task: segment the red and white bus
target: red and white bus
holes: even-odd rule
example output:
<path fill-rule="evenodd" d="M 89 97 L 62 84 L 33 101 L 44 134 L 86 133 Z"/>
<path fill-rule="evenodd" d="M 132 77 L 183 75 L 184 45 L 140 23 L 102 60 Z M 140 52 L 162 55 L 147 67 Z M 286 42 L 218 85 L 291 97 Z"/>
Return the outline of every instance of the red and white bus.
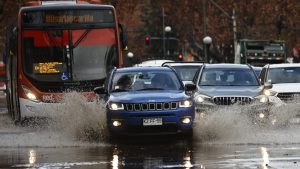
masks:
<path fill-rule="evenodd" d="M 65 91 L 76 91 L 81 93 L 88 98 L 96 97 L 92 89 L 103 84 L 108 73 L 113 67 L 122 67 L 122 50 L 126 48 L 126 37 L 122 27 L 117 20 L 116 13 L 114 7 L 109 5 L 93 4 L 80 1 L 59 1 L 55 2 L 37 1 L 32 2 L 28 2 L 26 6 L 20 8 L 16 26 L 12 26 L 9 33 L 6 51 L 7 55 L 4 59 L 6 63 L 7 79 L 7 98 L 8 110 L 16 122 L 26 117 L 30 117 L 45 116 L 41 112 L 35 111 L 46 105 L 59 103 Z"/>

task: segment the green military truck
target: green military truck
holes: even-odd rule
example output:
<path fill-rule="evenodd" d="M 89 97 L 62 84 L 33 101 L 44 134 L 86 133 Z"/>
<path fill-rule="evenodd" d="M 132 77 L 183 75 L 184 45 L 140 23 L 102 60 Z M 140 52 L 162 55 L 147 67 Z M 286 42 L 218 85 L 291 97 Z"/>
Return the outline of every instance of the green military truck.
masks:
<path fill-rule="evenodd" d="M 237 48 L 237 55 L 235 58 L 235 63 L 250 64 L 254 66 L 262 66 L 269 63 L 271 64 L 276 63 L 285 63 L 287 57 L 286 42 L 281 40 L 257 40 L 241 39 L 239 44 Z"/>

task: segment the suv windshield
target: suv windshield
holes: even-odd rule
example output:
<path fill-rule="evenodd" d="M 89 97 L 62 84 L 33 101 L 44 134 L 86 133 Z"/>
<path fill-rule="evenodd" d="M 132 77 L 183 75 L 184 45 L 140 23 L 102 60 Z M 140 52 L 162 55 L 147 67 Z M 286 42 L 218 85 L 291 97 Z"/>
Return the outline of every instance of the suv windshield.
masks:
<path fill-rule="evenodd" d="M 289 67 L 285 68 L 270 68 L 269 72 L 267 76 L 267 81 L 268 81 L 274 84 L 277 83 L 300 83 L 300 67 Z"/>
<path fill-rule="evenodd" d="M 186 81 L 192 81 L 195 75 L 199 68 L 200 70 L 201 66 L 172 66 L 176 71 L 179 76 L 180 76 L 181 80 Z"/>
<path fill-rule="evenodd" d="M 157 71 L 149 71 L 145 72 L 141 71 L 136 71 L 138 72 L 116 73 L 115 73 L 113 78 L 111 91 L 113 92 L 132 91 L 153 90 L 183 90 L 183 89 L 179 80 L 174 72 L 169 71 L 165 72 Z"/>
<path fill-rule="evenodd" d="M 199 83 L 200 86 L 257 86 L 260 84 L 259 83 L 254 72 L 250 69 L 230 68 L 207 68 L 205 69 L 204 69 L 200 80 Z"/>

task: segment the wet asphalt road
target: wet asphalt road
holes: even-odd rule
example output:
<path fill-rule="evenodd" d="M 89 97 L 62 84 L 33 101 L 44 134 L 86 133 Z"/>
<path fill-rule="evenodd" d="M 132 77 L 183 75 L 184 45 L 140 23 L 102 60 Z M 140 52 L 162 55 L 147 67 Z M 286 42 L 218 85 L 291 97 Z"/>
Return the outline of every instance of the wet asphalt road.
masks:
<path fill-rule="evenodd" d="M 230 169 L 235 168 L 289 169 L 296 169 L 300 168 L 300 125 L 286 126 L 282 128 L 259 128 L 248 125 L 234 113 L 231 113 L 228 109 L 225 116 L 223 111 L 215 117 L 208 119 L 204 122 L 198 121 L 194 129 L 195 133 L 193 139 L 189 140 L 182 138 L 171 137 L 142 139 L 138 137 L 125 140 L 123 139 L 112 143 L 101 137 L 105 133 L 105 128 L 97 127 L 94 130 L 103 134 L 94 138 L 89 135 L 81 133 L 88 126 L 96 126 L 93 120 L 94 114 L 89 119 L 89 115 L 79 116 L 81 121 L 85 122 L 77 125 L 79 121 L 75 118 L 78 103 L 75 102 L 76 105 L 69 105 L 69 111 L 73 116 L 67 113 L 67 117 L 72 117 L 69 122 L 64 121 L 60 124 L 56 123 L 48 125 L 26 126 L 14 125 L 10 119 L 5 109 L 0 109 L 0 168 L 7 169 L 13 168 L 44 169 L 61 169 L 70 168 L 87 169 L 126 168 L 128 169 L 183 168 Z M 290 111 L 284 107 L 285 113 Z M 97 117 L 101 119 L 103 123 L 103 116 Z M 70 123 L 77 120 L 75 124 Z"/>

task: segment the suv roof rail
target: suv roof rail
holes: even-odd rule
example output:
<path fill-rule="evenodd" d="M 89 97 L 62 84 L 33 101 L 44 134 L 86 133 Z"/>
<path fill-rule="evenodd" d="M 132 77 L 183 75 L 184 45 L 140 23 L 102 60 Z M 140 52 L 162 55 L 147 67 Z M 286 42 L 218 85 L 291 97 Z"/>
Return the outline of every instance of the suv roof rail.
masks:
<path fill-rule="evenodd" d="M 177 61 L 173 62 L 165 62 L 160 66 L 165 66 L 166 64 L 173 63 L 204 63 L 202 64 L 206 63 L 202 61 Z"/>

